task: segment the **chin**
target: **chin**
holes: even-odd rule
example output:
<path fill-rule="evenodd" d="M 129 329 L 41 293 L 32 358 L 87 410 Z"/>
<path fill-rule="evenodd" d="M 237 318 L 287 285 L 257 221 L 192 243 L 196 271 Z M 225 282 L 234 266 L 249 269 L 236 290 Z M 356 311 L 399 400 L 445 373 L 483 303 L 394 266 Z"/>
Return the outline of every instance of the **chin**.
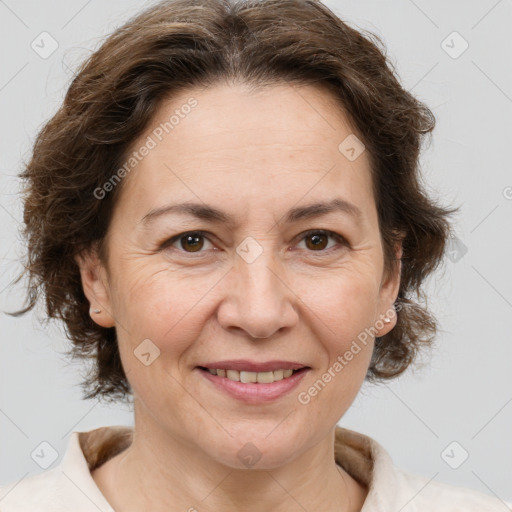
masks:
<path fill-rule="evenodd" d="M 209 443 L 203 449 L 217 462 L 234 469 L 247 469 L 268 470 L 280 467 L 289 462 L 297 455 L 298 441 L 291 432 L 271 433 L 278 423 L 273 422 L 273 427 L 266 429 L 256 429 L 252 428 L 248 431 L 232 437 L 224 435 L 222 440 Z"/>

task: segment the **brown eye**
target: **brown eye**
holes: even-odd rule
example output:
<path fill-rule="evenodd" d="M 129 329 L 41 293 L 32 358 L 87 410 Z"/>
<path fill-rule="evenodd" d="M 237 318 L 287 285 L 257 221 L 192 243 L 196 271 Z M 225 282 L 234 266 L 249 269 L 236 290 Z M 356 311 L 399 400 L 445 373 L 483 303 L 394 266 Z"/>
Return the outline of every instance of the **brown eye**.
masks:
<path fill-rule="evenodd" d="M 182 242 L 180 244 L 183 249 L 188 252 L 196 252 L 201 250 L 204 244 L 204 237 L 199 234 L 187 234 L 178 239 Z"/>
<path fill-rule="evenodd" d="M 304 238 L 312 243 L 305 242 L 308 248 L 314 250 L 323 250 L 327 246 L 329 237 L 323 233 L 316 233 L 309 235 Z"/>
<path fill-rule="evenodd" d="M 197 253 L 201 255 L 206 252 L 203 249 L 205 245 L 205 240 L 213 246 L 206 236 L 207 233 L 202 231 L 193 231 L 179 234 L 166 241 L 159 246 L 161 250 L 170 248 L 180 253 L 192 254 Z"/>
<path fill-rule="evenodd" d="M 331 252 L 331 250 L 336 250 L 335 246 L 328 247 L 329 239 L 337 241 L 338 245 L 350 247 L 349 246 L 348 242 L 340 235 L 334 232 L 323 230 L 311 230 L 302 234 L 301 240 L 304 240 L 306 248 L 309 252 L 325 253 L 327 254 Z"/>

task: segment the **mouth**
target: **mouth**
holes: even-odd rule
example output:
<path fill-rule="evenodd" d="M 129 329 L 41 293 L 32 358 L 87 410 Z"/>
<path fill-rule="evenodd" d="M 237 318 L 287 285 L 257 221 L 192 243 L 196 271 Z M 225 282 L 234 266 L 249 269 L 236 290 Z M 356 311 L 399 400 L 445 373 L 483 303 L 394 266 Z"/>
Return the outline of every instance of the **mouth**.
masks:
<path fill-rule="evenodd" d="M 284 368 L 271 371 L 260 371 L 258 372 L 245 370 L 241 370 L 218 368 L 211 368 L 200 366 L 197 367 L 201 370 L 215 376 L 225 378 L 231 381 L 247 384 L 253 383 L 262 384 L 270 384 L 291 378 L 295 374 L 307 371 L 310 368 L 305 366 L 297 369 Z"/>
<path fill-rule="evenodd" d="M 288 395 L 298 386 L 300 382 L 311 369 L 311 367 L 295 363 L 283 362 L 274 362 L 262 364 L 251 363 L 247 364 L 247 361 L 230 361 L 213 363 L 206 366 L 196 366 L 195 370 L 213 390 L 241 402 L 252 405 L 270 403 Z M 251 371 L 257 369 L 261 371 Z"/>

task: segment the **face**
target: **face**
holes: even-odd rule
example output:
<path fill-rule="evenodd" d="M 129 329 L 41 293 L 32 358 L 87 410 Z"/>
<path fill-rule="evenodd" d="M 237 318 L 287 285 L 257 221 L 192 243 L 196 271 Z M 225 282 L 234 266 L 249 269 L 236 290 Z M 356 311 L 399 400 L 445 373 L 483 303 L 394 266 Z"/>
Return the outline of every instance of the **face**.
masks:
<path fill-rule="evenodd" d="M 93 255 L 79 259 L 85 292 L 92 305 L 103 311 L 92 316 L 99 325 L 116 328 L 123 366 L 135 395 L 135 423 L 148 425 L 230 467 L 244 467 L 237 454 L 250 441 L 263 456 L 259 467 L 273 468 L 308 450 L 329 434 L 357 395 L 369 366 L 374 340 L 372 332 L 381 337 L 393 328 L 396 317 L 383 324 L 383 315 L 390 310 L 398 292 L 398 275 L 386 277 L 376 208 L 371 185 L 369 155 L 364 151 L 355 159 L 350 151 L 339 151 L 340 143 L 356 132 L 328 92 L 313 86 L 276 85 L 254 93 L 243 86 L 218 85 L 205 89 L 190 89 L 163 104 L 151 125 L 132 148 L 135 152 L 145 145 L 149 150 L 126 177 L 107 235 L 108 265 L 104 267 Z M 267 370 L 255 376 L 256 380 L 277 379 L 272 383 L 235 383 L 238 370 Z M 281 381 L 290 362 L 303 369 Z M 200 367 L 231 369 L 229 374 L 214 375 Z M 308 208 L 315 204 L 336 201 L 332 209 Z M 191 210 L 168 207 L 194 203 L 199 206 Z M 161 130 L 177 110 L 172 129 Z M 252 372 L 243 376 L 253 380 Z"/>

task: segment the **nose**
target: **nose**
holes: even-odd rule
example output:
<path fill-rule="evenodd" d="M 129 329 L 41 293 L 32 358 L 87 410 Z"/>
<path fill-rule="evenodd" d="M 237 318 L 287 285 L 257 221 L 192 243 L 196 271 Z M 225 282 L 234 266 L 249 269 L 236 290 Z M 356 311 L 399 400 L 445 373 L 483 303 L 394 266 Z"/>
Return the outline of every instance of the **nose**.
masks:
<path fill-rule="evenodd" d="M 275 259 L 271 250 L 267 248 L 252 262 L 248 262 L 242 257 L 237 256 L 234 265 L 225 280 L 224 287 L 226 291 L 218 310 L 218 321 L 225 330 L 243 330 L 252 338 L 268 338 L 281 330 L 285 330 L 296 324 L 298 320 L 297 307 L 299 300 L 287 278 L 283 264 Z"/>

